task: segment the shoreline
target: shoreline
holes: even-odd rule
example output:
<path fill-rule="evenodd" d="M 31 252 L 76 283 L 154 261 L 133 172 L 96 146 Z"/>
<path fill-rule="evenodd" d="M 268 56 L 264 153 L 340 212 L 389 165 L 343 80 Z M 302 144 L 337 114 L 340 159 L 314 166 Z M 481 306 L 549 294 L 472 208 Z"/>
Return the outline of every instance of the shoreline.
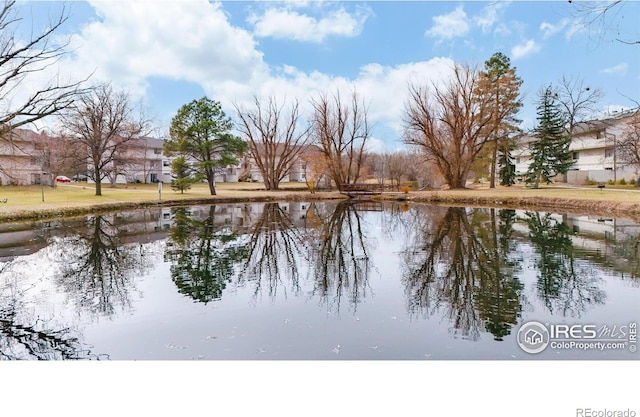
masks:
<path fill-rule="evenodd" d="M 589 215 L 625 217 L 640 221 L 640 193 L 636 202 L 617 201 L 609 199 L 571 198 L 518 195 L 481 195 L 488 190 L 465 189 L 465 190 L 429 191 L 416 191 L 405 194 L 398 192 L 390 192 L 372 196 L 361 201 L 390 202 L 421 204 L 509 209 L 527 209 L 537 211 L 550 211 Z M 296 201 L 322 201 L 349 200 L 348 197 L 336 191 L 311 193 L 307 191 L 260 191 L 256 190 L 240 195 L 234 195 L 230 193 L 223 193 L 213 196 L 173 199 L 169 198 L 162 200 L 122 201 L 103 203 L 82 203 L 78 205 L 60 208 L 49 208 L 32 210 L 18 209 L 6 211 L 0 205 L 0 223 L 53 219 L 71 217 L 115 211 L 142 209 L 153 207 L 171 207 L 192 205 L 255 202 Z"/>

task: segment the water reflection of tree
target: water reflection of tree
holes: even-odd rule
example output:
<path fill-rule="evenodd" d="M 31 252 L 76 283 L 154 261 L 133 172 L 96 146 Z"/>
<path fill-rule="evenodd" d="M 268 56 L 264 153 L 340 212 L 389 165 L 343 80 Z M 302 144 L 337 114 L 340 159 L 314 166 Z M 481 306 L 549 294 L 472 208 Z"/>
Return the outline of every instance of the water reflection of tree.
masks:
<path fill-rule="evenodd" d="M 511 213 L 501 213 L 499 223 L 493 210 L 488 218 L 485 210 L 478 209 L 429 207 L 430 221 L 422 224 L 421 233 L 415 236 L 419 239 L 405 251 L 405 272 L 403 278 L 408 299 L 408 308 L 411 313 L 434 314 L 444 309 L 455 331 L 472 340 L 479 338 L 480 332 L 485 327 L 498 340 L 509 334 L 521 311 L 521 297 L 522 285 L 515 276 L 516 264 L 510 257 L 512 249 L 509 238 L 513 221 Z M 424 219 L 420 210 L 416 210 L 416 215 L 420 217 L 418 224 Z"/>
<path fill-rule="evenodd" d="M 248 252 L 247 245 L 239 242 L 239 237 L 224 221 L 223 214 L 217 212 L 216 206 L 209 206 L 208 215 L 202 220 L 193 216 L 184 208 L 173 208 L 172 212 L 175 222 L 170 231 L 170 239 L 164 259 L 173 262 L 170 268 L 172 278 L 180 293 L 190 296 L 196 301 L 206 303 L 220 298 L 227 284 L 233 279 L 235 272 L 235 266 L 243 261 L 246 257 Z"/>
<path fill-rule="evenodd" d="M 16 273 L 11 270 L 11 262 L 0 268 L 0 359 L 18 360 L 25 359 L 45 360 L 66 359 L 84 359 L 99 358 L 92 354 L 81 342 L 74 329 L 70 327 L 55 324 L 32 311 L 28 298 L 33 291 L 31 287 L 21 288 L 20 283 L 26 281 L 25 277 L 15 277 Z"/>
<path fill-rule="evenodd" d="M 286 206 L 290 209 L 286 212 L 279 203 L 265 203 L 262 207 L 262 211 L 251 227 L 247 256 L 242 269 L 239 280 L 239 284 L 253 283 L 256 296 L 261 292 L 265 283 L 270 297 L 276 297 L 279 288 L 286 288 L 285 279 L 294 293 L 300 292 L 300 260 L 304 258 L 306 243 L 301 229 L 292 217 L 292 211 L 301 203 L 291 203 Z"/>
<path fill-rule="evenodd" d="M 345 293 L 354 310 L 359 302 L 366 296 L 369 276 L 372 267 L 369 252 L 370 239 L 365 235 L 361 215 L 350 202 L 342 202 L 337 205 L 334 210 L 323 223 L 320 236 L 312 250 L 313 273 L 315 284 L 314 294 L 319 294 L 322 299 L 328 302 L 332 294 L 337 309 L 339 310 L 341 298 Z"/>
<path fill-rule="evenodd" d="M 489 210 L 490 218 L 488 224 L 478 229 L 478 236 L 482 246 L 478 261 L 481 272 L 479 275 L 480 281 L 475 295 L 481 318 L 487 331 L 494 335 L 495 340 L 501 340 L 511 332 L 511 327 L 517 324 L 520 314 L 523 285 L 515 275 L 519 270 L 519 262 L 511 256 L 516 247 L 512 239 L 513 225 L 516 217 L 514 210 L 500 210 L 497 217 L 495 208 Z"/>
<path fill-rule="evenodd" d="M 125 244 L 116 224 L 116 215 L 90 217 L 82 228 L 71 228 L 72 236 L 64 239 L 57 254 L 61 267 L 61 273 L 57 281 L 64 291 L 72 298 L 79 309 L 90 313 L 108 316 L 114 314 L 117 308 L 127 309 L 131 307 L 130 295 L 134 287 L 134 271 L 141 271 L 148 267 L 149 260 L 142 245 Z"/>
<path fill-rule="evenodd" d="M 611 268 L 623 278 L 630 278 L 631 285 L 640 286 L 640 280 L 638 279 L 640 276 L 640 237 L 636 235 L 623 235 L 625 236 L 614 241 L 613 252 L 614 257 L 605 265 Z"/>
<path fill-rule="evenodd" d="M 529 228 L 529 240 L 538 254 L 536 265 L 538 270 L 537 287 L 537 293 L 550 312 L 559 312 L 564 316 L 578 316 L 592 304 L 603 304 L 606 297 L 605 293 L 598 287 L 599 279 L 594 271 L 574 259 L 572 242 L 571 238 L 573 234 L 565 223 L 559 221 L 550 214 L 542 214 L 538 212 L 526 212 L 525 220 Z"/>

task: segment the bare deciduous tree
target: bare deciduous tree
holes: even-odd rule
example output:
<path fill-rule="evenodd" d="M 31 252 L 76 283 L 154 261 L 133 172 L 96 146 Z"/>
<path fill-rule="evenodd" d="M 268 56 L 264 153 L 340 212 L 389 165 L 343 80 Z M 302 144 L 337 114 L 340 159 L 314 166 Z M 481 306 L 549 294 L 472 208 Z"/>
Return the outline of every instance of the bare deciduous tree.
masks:
<path fill-rule="evenodd" d="M 304 165 L 303 166 L 305 181 L 306 184 L 312 194 L 321 186 L 326 185 L 328 165 L 325 155 L 316 145 L 311 145 L 306 148 L 306 150 L 300 155 Z"/>
<path fill-rule="evenodd" d="M 403 151 L 398 151 L 385 155 L 386 169 L 386 177 L 391 180 L 391 185 L 393 186 L 395 181 L 396 190 L 399 190 L 401 182 L 403 178 L 408 178 L 411 168 L 409 154 Z"/>
<path fill-rule="evenodd" d="M 621 163 L 631 165 L 636 167 L 636 171 L 640 171 L 640 110 L 637 110 L 629 119 L 625 128 L 622 133 L 621 137 L 618 141 L 617 146 L 617 150 Z"/>
<path fill-rule="evenodd" d="M 631 16 L 631 19 L 637 18 L 637 10 L 629 9 L 634 2 L 622 0 L 604 1 L 579 1 L 567 0 L 574 5 L 573 13 L 591 33 L 595 33 L 601 39 L 606 39 L 609 33 L 614 33 L 614 39 L 619 42 L 631 45 L 636 45 L 640 44 L 640 35 L 638 32 L 634 33 L 623 33 L 624 29 L 621 30 L 621 23 L 625 21 L 625 16 Z M 637 31 L 637 23 L 635 28 Z"/>
<path fill-rule="evenodd" d="M 370 135 L 367 113 L 367 109 L 359 98 L 355 89 L 352 93 L 350 102 L 345 103 L 338 92 L 330 96 L 325 95 L 312 99 L 313 113 L 311 120 L 311 135 L 322 151 L 325 157 L 329 177 L 333 180 L 339 189 L 345 184 L 357 182 L 360 176 L 360 171 L 364 163 L 364 150 Z"/>
<path fill-rule="evenodd" d="M 568 122 L 568 133 L 571 135 L 576 124 L 587 119 L 592 118 L 600 101 L 604 97 L 604 93 L 600 88 L 596 88 L 585 86 L 584 81 L 578 77 L 569 77 L 564 75 L 555 89 L 555 97 L 563 110 Z"/>
<path fill-rule="evenodd" d="M 468 175 L 474 160 L 484 145 L 491 137 L 487 132 L 493 119 L 492 111 L 493 107 L 489 97 L 478 93 L 478 72 L 470 67 L 455 64 L 450 81 L 441 86 L 432 84 L 431 88 L 412 85 L 409 89 L 409 100 L 405 106 L 404 125 L 405 123 L 404 142 L 410 145 L 415 145 L 422 149 L 428 158 L 433 161 L 449 186 L 453 188 L 465 188 Z"/>
<path fill-rule="evenodd" d="M 21 19 L 16 9 L 16 1 L 5 0 L 0 8 L 0 138 L 5 138 L 7 132 L 18 127 L 35 122 L 43 118 L 57 113 L 71 106 L 78 93 L 84 91 L 79 87 L 84 80 L 76 82 L 63 82 L 59 76 L 23 95 L 25 83 L 29 82 L 34 74 L 42 72 L 56 63 L 66 52 L 67 42 L 59 43 L 57 33 L 67 20 L 68 16 L 66 8 L 39 33 L 35 33 L 28 39 L 21 39 L 17 33 Z"/>
<path fill-rule="evenodd" d="M 252 109 L 244 109 L 236 105 L 236 110 L 241 122 L 239 130 L 248 143 L 249 154 L 260 171 L 267 190 L 277 190 L 281 181 L 290 174 L 295 164 L 300 162 L 299 157 L 309 143 L 309 127 L 301 127 L 299 105 L 296 100 L 287 112 L 283 113 L 284 106 L 278 106 L 276 98 L 270 97 L 265 105 L 258 98 L 254 96 L 254 105 Z"/>
<path fill-rule="evenodd" d="M 142 113 L 137 114 L 130 102 L 128 94 L 121 92 L 114 92 L 110 84 L 102 84 L 81 95 L 77 102 L 63 114 L 63 122 L 71 139 L 84 146 L 85 155 L 79 155 L 79 159 L 87 161 L 89 177 L 95 181 L 96 196 L 102 195 L 101 181 L 109 175 L 113 176 L 118 174 L 118 166 L 123 164 L 126 159 L 126 149 L 130 140 L 143 135 L 148 122 Z"/>
<path fill-rule="evenodd" d="M 31 157 L 39 162 L 43 172 L 48 172 L 52 187 L 56 185 L 55 178 L 59 175 L 72 175 L 77 173 L 86 171 L 86 164 L 78 160 L 75 156 L 78 150 L 77 145 L 67 138 L 63 136 L 56 136 L 41 134 L 35 146 L 34 153 Z"/>

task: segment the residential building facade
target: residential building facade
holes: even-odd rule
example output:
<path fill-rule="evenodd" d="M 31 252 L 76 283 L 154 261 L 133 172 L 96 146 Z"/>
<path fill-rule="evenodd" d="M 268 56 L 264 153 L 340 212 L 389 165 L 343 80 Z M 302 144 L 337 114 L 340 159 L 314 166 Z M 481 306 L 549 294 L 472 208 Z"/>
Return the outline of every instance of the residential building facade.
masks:
<path fill-rule="evenodd" d="M 39 133 L 25 129 L 14 129 L 0 139 L 0 185 L 13 185 L 52 184 L 56 174 L 64 174 L 62 173 L 51 172 L 46 156 L 49 151 L 48 145 L 53 138 L 43 133 Z"/>
<path fill-rule="evenodd" d="M 583 184 L 588 180 L 600 182 L 616 181 L 622 178 L 629 180 L 633 178 L 637 179 L 637 168 L 622 161 L 617 151 L 618 145 L 626 128 L 637 110 L 633 111 L 619 112 L 600 119 L 581 122 L 574 126 L 570 148 L 573 154 L 574 163 L 567 174 L 557 176 L 556 181 L 569 183 L 578 185 Z M 518 149 L 514 152 L 516 173 L 519 177 L 526 173 L 531 162 L 531 154 L 528 146 L 536 139 L 530 135 L 524 135 L 518 142 Z"/>

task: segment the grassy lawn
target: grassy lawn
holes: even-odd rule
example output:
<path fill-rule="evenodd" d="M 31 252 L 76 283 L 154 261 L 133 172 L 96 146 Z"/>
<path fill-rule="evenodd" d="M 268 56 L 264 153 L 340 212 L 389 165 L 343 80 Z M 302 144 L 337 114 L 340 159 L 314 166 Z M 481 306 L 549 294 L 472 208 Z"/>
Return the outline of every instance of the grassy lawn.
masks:
<path fill-rule="evenodd" d="M 71 183 L 69 184 L 59 184 L 55 187 L 25 186 L 0 186 L 0 219 L 15 216 L 21 214 L 53 212 L 65 213 L 72 209 L 106 206 L 112 207 L 121 203 L 133 204 L 181 202 L 187 200 L 214 200 L 223 198 L 244 199 L 267 197 L 276 197 L 285 198 L 291 194 L 308 194 L 304 183 L 282 184 L 282 191 L 265 191 L 263 184 L 253 183 L 220 183 L 216 184 L 217 196 L 211 196 L 207 184 L 202 183 L 196 184 L 189 190 L 182 193 L 172 190 L 169 184 L 163 184 L 162 194 L 158 193 L 158 184 L 136 184 L 122 185 L 112 188 L 108 185 L 103 185 L 102 196 L 95 196 L 95 186 L 87 183 Z M 34 217 L 32 214 L 25 217 Z"/>

